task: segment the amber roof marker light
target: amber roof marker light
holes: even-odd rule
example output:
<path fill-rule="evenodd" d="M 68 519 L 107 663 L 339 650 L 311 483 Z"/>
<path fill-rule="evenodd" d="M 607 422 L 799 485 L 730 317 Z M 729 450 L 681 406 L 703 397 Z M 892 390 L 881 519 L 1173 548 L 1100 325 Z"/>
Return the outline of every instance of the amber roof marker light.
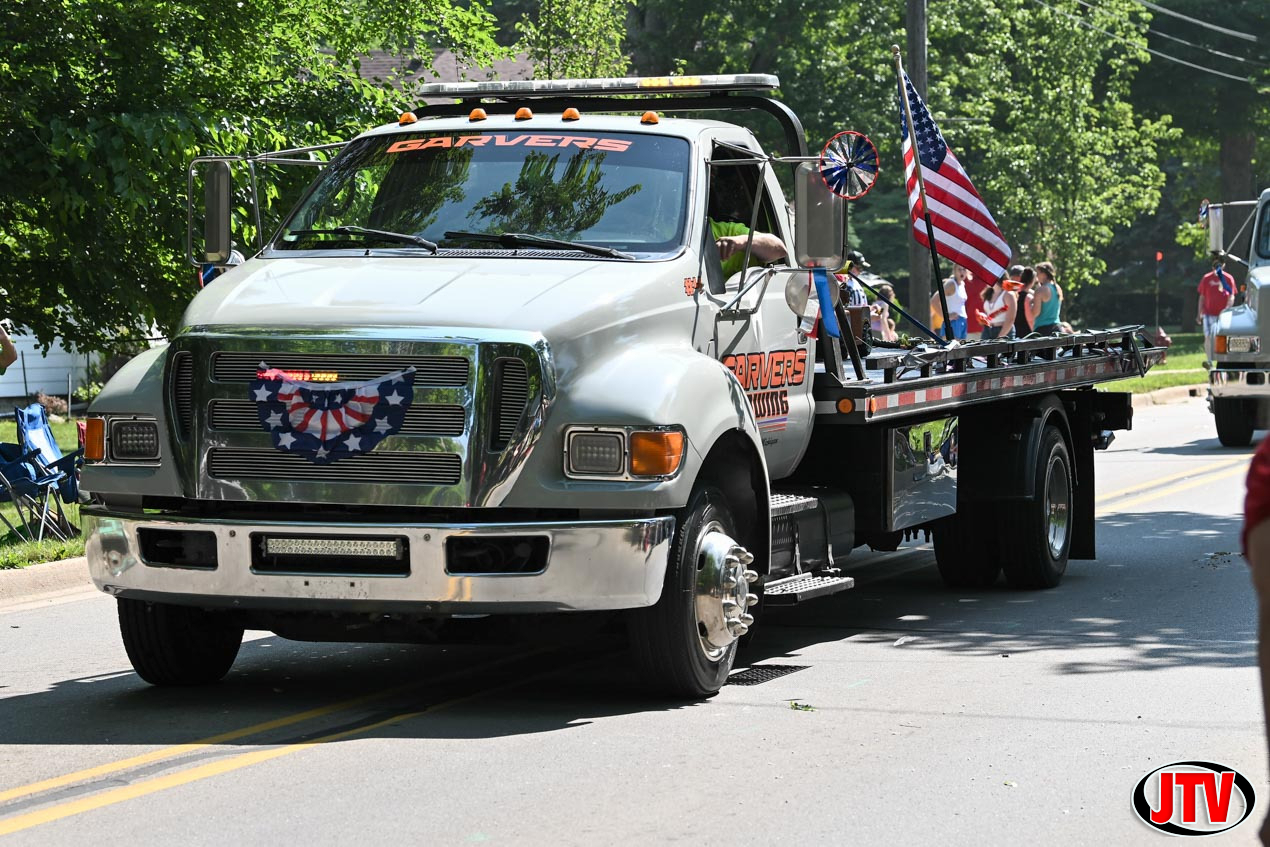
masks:
<path fill-rule="evenodd" d="M 651 125 L 655 125 L 659 123 L 659 117 L 657 112 L 649 110 L 651 111 L 645 111 L 640 120 L 640 124 Z"/>
<path fill-rule="evenodd" d="M 533 118 L 533 113 L 531 109 L 521 106 L 523 107 L 518 108 L 515 114 L 514 119 L 518 121 L 528 120 Z"/>
<path fill-rule="evenodd" d="M 474 108 L 469 114 L 468 118 L 470 122 L 483 121 L 487 119 L 487 112 L 482 108 Z"/>
<path fill-rule="evenodd" d="M 411 111 L 407 111 L 400 114 L 398 121 L 399 125 L 403 126 L 415 123 L 419 120 L 418 119 L 415 113 Z"/>
<path fill-rule="evenodd" d="M 564 110 L 562 114 L 562 121 L 575 121 L 580 120 L 581 116 L 579 110 L 574 107 L 569 107 Z"/>

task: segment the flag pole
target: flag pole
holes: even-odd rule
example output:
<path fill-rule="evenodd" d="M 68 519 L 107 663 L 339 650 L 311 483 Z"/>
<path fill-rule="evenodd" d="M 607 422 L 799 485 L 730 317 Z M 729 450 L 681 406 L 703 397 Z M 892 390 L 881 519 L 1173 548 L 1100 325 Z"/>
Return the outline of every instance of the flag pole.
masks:
<path fill-rule="evenodd" d="M 941 278 L 933 226 L 927 206 L 920 158 L 902 64 L 901 51 L 897 44 L 892 47 L 897 70 L 897 75 L 907 130 L 914 159 L 914 166 L 919 193 L 919 199 L 928 239 L 928 245 L 931 257 L 934 283 L 937 289 L 943 322 L 945 341 L 952 341 L 954 337 L 943 282 Z"/>

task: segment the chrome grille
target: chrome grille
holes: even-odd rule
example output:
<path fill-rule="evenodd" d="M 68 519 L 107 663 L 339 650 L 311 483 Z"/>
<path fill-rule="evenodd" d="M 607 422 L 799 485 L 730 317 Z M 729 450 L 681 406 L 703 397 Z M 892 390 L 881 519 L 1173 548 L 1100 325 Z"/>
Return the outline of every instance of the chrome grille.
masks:
<path fill-rule="evenodd" d="M 182 440 L 188 440 L 193 430 L 193 355 L 187 351 L 178 351 L 173 356 L 171 369 L 172 395 L 178 433 Z"/>
<path fill-rule="evenodd" d="M 493 446 L 497 449 L 501 449 L 509 443 L 524 412 L 528 401 L 529 387 L 527 368 L 522 359 L 504 358 L 496 361 L 494 441 Z"/>
<path fill-rule="evenodd" d="M 401 485 L 456 485 L 461 478 L 461 457 L 453 453 L 420 452 L 368 453 L 348 457 L 329 464 L 315 464 L 299 456 L 272 449 L 251 449 L 217 448 L 208 452 L 208 470 L 212 477 L 226 479 L 263 479 L 299 482 L 375 483 Z"/>
<path fill-rule="evenodd" d="M 416 369 L 415 386 L 450 387 L 467 385 L 469 378 L 469 360 L 459 356 L 326 354 L 311 354 L 280 352 L 268 353 L 248 353 L 221 351 L 212 355 L 212 379 L 223 382 L 249 382 L 256 378 L 259 364 L 264 361 L 272 368 L 284 370 L 337 370 L 340 381 L 371 380 L 397 370 L 412 366 Z"/>
<path fill-rule="evenodd" d="M 407 410 L 400 434 L 411 436 L 461 436 L 465 430 L 465 409 L 460 405 L 414 404 Z M 209 419 L 211 429 L 225 431 L 256 431 L 261 430 L 256 404 L 250 400 L 215 400 L 210 404 Z"/>

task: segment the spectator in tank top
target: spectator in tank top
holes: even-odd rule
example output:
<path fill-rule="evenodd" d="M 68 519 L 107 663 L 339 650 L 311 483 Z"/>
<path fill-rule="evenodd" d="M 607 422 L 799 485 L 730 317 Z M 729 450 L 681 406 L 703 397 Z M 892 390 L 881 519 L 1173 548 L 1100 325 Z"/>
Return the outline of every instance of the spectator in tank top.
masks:
<path fill-rule="evenodd" d="M 1035 332 L 1041 335 L 1056 335 L 1062 333 L 1061 308 L 1063 297 L 1062 292 L 1055 280 L 1054 266 L 1046 260 L 1036 266 L 1038 282 L 1028 306 L 1029 317 Z"/>
<path fill-rule="evenodd" d="M 1015 334 L 1015 320 L 1017 309 L 1017 294 L 1006 285 L 1012 281 L 1006 276 L 1002 276 L 984 295 L 984 310 L 977 316 L 984 327 L 980 337 L 981 341 L 1002 338 L 1013 338 Z"/>

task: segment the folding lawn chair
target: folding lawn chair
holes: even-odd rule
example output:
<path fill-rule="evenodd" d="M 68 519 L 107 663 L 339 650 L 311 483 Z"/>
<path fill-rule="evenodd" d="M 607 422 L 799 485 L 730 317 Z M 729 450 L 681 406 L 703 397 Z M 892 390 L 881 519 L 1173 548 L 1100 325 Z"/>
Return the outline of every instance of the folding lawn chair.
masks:
<path fill-rule="evenodd" d="M 18 440 L 24 452 L 36 452 L 35 464 L 38 472 L 43 476 L 59 475 L 57 486 L 57 496 L 54 501 L 59 526 L 66 535 L 75 535 L 79 531 L 68 522 L 62 503 L 76 503 L 78 496 L 78 469 L 82 464 L 82 448 L 63 455 L 50 429 L 46 410 L 41 404 L 36 403 L 23 408 L 15 409 Z"/>
<path fill-rule="evenodd" d="M 12 503 L 18 519 L 14 523 L 0 510 L 0 519 L 14 536 L 23 541 L 43 540 L 45 533 L 64 541 L 69 535 L 67 522 L 57 496 L 56 487 L 65 475 L 61 472 L 43 473 L 36 461 L 38 454 L 34 451 L 22 452 L 21 446 L 14 444 L 0 444 L 0 503 Z"/>

